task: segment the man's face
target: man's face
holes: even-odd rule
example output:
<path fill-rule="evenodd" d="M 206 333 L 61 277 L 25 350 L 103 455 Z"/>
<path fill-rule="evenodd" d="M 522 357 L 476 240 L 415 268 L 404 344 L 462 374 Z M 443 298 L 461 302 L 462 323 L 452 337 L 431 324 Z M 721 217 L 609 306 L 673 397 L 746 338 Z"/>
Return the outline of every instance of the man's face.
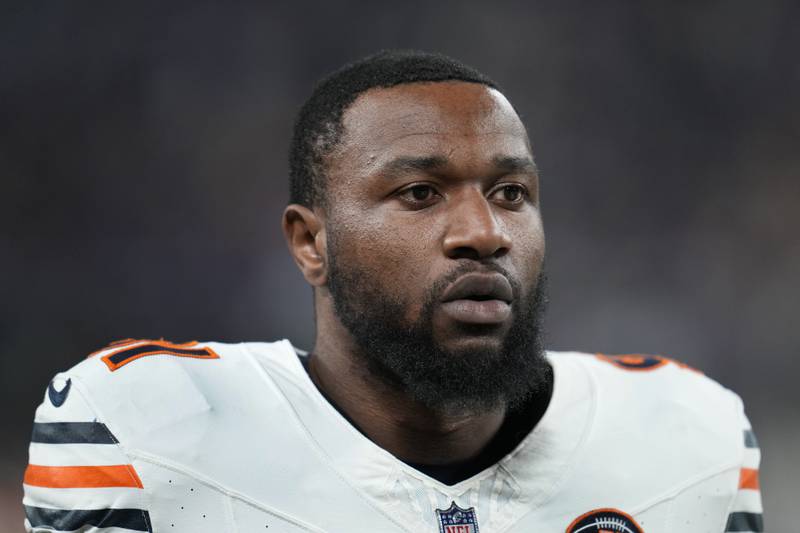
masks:
<path fill-rule="evenodd" d="M 544 366 L 539 328 L 544 297 L 543 277 L 544 237 L 538 202 L 538 179 L 524 126 L 501 93 L 476 83 L 448 82 L 407 84 L 387 89 L 373 89 L 361 95 L 344 114 L 345 133 L 341 145 L 328 159 L 326 227 L 328 249 L 328 287 L 338 318 L 354 337 L 371 368 L 432 407 L 488 408 L 502 401 L 517 402 L 537 387 Z"/>

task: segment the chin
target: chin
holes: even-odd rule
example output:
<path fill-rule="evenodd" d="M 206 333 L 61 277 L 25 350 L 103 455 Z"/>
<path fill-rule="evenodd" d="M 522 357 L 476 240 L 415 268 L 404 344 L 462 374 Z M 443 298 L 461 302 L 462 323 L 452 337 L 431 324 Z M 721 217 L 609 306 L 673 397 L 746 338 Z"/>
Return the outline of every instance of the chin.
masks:
<path fill-rule="evenodd" d="M 491 356 L 495 356 L 501 353 L 503 349 L 503 337 L 498 335 L 452 335 L 445 341 L 439 344 L 442 351 L 456 356 L 470 356 L 474 355 Z"/>

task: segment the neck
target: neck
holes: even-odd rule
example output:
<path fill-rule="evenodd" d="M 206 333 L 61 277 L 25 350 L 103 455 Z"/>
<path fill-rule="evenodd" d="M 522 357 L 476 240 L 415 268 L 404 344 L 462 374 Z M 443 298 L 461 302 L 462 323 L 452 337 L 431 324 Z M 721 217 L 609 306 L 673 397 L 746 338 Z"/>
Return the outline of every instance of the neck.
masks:
<path fill-rule="evenodd" d="M 502 405 L 488 412 L 475 413 L 433 410 L 417 402 L 406 393 L 384 382 L 369 372 L 356 345 L 335 317 L 329 316 L 332 320 L 323 320 L 318 308 L 317 341 L 310 360 L 309 373 L 316 386 L 337 405 L 364 434 L 379 446 L 404 462 L 431 465 L 444 465 L 466 461 L 478 455 L 494 437 L 504 420 L 506 409 Z"/>

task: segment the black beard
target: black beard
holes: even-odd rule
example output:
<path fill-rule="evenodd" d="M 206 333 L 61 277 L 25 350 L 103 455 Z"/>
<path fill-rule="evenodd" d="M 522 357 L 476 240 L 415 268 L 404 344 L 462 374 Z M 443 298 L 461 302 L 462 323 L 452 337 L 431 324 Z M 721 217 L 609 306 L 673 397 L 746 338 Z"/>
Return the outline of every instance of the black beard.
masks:
<path fill-rule="evenodd" d="M 502 405 L 512 410 L 522 405 L 537 392 L 544 391 L 549 385 L 550 367 L 544 356 L 543 321 L 546 299 L 546 277 L 543 271 L 534 286 L 524 293 L 516 281 L 497 265 L 465 261 L 433 286 L 422 307 L 419 318 L 413 323 L 404 323 L 408 304 L 384 291 L 382 283 L 366 269 L 338 263 L 335 240 L 331 239 L 329 246 L 328 286 L 338 318 L 353 337 L 370 372 L 381 380 L 406 393 L 416 401 L 431 409 L 442 412 L 487 412 Z M 493 270 L 505 275 L 514 288 L 513 316 L 511 325 L 499 349 L 459 350 L 456 354 L 444 349 L 433 339 L 433 313 L 444 289 L 465 272 Z"/>

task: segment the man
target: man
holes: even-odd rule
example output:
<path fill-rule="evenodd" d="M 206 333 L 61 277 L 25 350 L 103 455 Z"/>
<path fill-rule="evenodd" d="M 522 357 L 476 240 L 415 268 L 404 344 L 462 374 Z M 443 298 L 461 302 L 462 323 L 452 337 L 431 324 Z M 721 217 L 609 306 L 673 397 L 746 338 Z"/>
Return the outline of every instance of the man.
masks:
<path fill-rule="evenodd" d="M 295 349 L 289 342 L 226 344 L 128 340 L 113 344 L 53 380 L 37 413 L 24 483 L 28 530 L 179 531 L 476 532 L 625 532 L 762 531 L 757 475 L 759 452 L 739 397 L 684 365 L 656 356 L 603 356 L 543 352 L 540 324 L 545 300 L 545 244 L 538 193 L 538 175 L 526 130 L 513 107 L 493 82 L 475 70 L 443 56 L 412 52 L 385 52 L 347 66 L 323 81 L 300 111 L 291 151 L 291 202 L 284 212 L 283 227 L 291 254 L 315 293 L 316 343 L 310 355 Z"/>

